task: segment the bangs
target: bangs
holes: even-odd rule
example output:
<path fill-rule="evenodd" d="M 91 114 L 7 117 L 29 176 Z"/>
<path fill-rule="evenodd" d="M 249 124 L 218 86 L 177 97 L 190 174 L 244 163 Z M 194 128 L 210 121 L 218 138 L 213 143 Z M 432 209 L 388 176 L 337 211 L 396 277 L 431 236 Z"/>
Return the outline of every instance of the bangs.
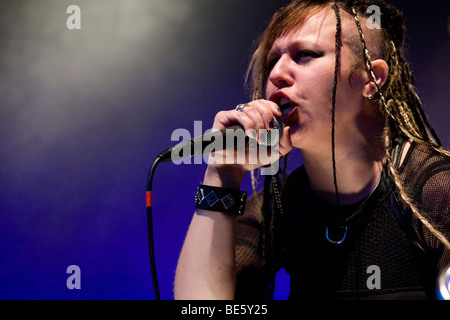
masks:
<path fill-rule="evenodd" d="M 291 32 L 295 31 L 311 16 L 327 6 L 329 4 L 318 1 L 303 1 L 301 2 L 294 2 L 279 10 L 273 17 L 265 31 L 257 42 L 257 48 L 252 57 L 247 74 L 247 81 L 251 80 L 250 86 L 253 90 L 253 99 L 257 99 L 264 98 L 265 87 L 268 75 L 268 68 L 266 64 L 266 58 L 276 39 L 289 34 Z"/>

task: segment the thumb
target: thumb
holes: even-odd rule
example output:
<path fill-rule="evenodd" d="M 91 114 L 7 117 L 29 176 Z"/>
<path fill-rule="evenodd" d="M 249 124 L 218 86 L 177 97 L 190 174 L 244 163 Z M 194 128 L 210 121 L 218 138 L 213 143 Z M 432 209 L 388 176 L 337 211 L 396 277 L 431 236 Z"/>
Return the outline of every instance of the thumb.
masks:
<path fill-rule="evenodd" d="M 287 127 L 284 127 L 282 136 L 280 140 L 279 146 L 279 150 L 282 156 L 283 156 L 290 152 L 292 149 L 293 148 L 290 133 L 290 126 L 285 126 Z"/>

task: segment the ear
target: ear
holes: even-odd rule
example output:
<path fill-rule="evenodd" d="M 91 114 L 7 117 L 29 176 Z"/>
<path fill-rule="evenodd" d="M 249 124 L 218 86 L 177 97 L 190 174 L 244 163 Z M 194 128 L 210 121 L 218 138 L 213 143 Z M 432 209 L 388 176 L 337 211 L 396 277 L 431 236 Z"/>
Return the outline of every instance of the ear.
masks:
<path fill-rule="evenodd" d="M 372 69 L 375 75 L 377 85 L 380 89 L 384 85 L 388 77 L 389 73 L 389 67 L 385 61 L 381 59 L 376 59 L 378 60 L 371 61 Z M 368 70 L 365 76 L 365 83 L 363 89 L 362 95 L 365 97 L 369 97 L 371 95 L 375 95 L 377 91 L 375 84 L 372 77 Z"/>

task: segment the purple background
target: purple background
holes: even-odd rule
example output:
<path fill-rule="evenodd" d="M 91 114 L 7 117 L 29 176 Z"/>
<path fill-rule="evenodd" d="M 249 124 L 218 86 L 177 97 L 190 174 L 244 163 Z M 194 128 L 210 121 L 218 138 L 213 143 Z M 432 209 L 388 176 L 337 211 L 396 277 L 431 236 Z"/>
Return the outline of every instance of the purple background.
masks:
<path fill-rule="evenodd" d="M 247 0 L 105 0 L 63 1 L 1 0 L 0 9 L 0 299 L 154 299 L 148 254 L 145 202 L 145 191 L 148 169 L 158 153 L 176 143 L 170 139 L 174 129 L 185 128 L 193 134 L 195 120 L 203 120 L 203 131 L 211 127 L 214 113 L 249 100 L 248 93 L 243 89 L 244 77 L 253 40 L 259 35 L 274 10 L 287 1 Z M 407 16 L 409 57 L 417 79 L 417 86 L 432 124 L 440 135 L 446 148 L 450 147 L 449 74 L 450 70 L 448 21 L 450 12 L 447 1 L 414 2 L 397 1 Z M 193 196 L 206 168 L 204 164 L 180 165 L 165 163 L 158 166 L 153 186 L 155 242 L 159 283 L 162 299 L 173 299 L 172 286 L 177 259 L 193 210 Z M 81 30 L 68 30 L 66 9 L 72 3 L 81 7 Z M 66 287 L 67 267 L 74 264 L 81 268 L 81 290 L 70 290 Z M 285 276 L 281 276 L 276 297 L 286 298 L 288 290 Z M 300 156 L 294 156 L 291 161 L 292 166 L 300 165 Z M 251 191 L 248 178 L 242 188 Z"/>

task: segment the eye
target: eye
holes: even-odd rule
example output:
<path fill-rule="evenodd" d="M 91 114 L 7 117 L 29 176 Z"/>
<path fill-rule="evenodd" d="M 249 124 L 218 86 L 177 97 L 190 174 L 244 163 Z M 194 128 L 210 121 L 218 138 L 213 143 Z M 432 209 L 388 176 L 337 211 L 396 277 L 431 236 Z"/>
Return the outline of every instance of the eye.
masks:
<path fill-rule="evenodd" d="M 301 50 L 296 53 L 295 60 L 299 62 L 306 62 L 309 60 L 320 57 L 324 54 L 309 50 Z"/>

